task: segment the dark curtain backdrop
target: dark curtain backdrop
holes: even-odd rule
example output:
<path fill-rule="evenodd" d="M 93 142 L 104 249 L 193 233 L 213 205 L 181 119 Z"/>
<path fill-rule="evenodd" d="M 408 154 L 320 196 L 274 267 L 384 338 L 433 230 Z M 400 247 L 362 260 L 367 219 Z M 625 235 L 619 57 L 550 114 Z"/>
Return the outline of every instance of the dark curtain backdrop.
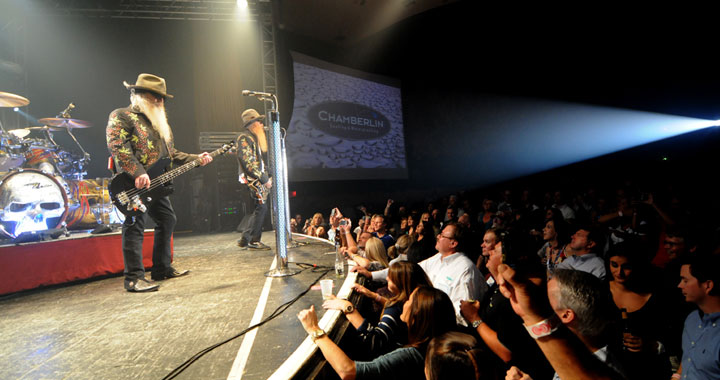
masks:
<path fill-rule="evenodd" d="M 94 127 L 72 131 L 91 157 L 87 178 L 110 177 L 106 167 L 108 155 L 105 140 L 105 127 L 111 110 L 129 105 L 129 94 L 122 82 L 134 83 L 139 73 L 145 72 L 160 75 L 166 79 L 169 93 L 175 97 L 165 102 L 177 149 L 191 153 L 198 152 L 199 132 L 234 131 L 241 129 L 241 112 L 248 107 L 262 107 L 258 101 L 240 96 L 243 89 L 262 90 L 260 45 L 255 24 L 226 22 L 107 19 L 51 16 L 29 11 L 21 22 L 25 23 L 14 39 L 0 38 L 4 57 L 17 58 L 17 51 L 24 51 L 21 75 L 2 71 L 0 91 L 8 91 L 27 97 L 31 103 L 22 109 L 31 116 L 31 120 L 13 115 L 3 115 L 4 127 L 10 129 L 39 125 L 35 119 L 57 116 L 72 101 L 77 107 L 70 113 L 73 118 L 89 121 Z M 178 216 L 180 229 L 191 225 L 188 207 L 180 207 L 190 204 L 192 178 L 212 174 L 214 169 L 206 166 L 176 180 L 176 193 L 173 198 Z M 65 131 L 54 132 L 54 139 L 65 151 L 80 152 L 76 145 Z M 213 193 L 215 184 L 201 181 L 203 193 Z M 27 137 L 41 138 L 38 131 Z M 3 114 L 13 111 L 2 109 Z"/>

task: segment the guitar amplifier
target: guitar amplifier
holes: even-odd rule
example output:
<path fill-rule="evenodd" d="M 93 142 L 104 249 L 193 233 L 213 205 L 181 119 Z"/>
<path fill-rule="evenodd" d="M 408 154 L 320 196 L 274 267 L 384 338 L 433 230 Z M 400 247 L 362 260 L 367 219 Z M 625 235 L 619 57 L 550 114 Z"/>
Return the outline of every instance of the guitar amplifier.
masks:
<path fill-rule="evenodd" d="M 214 150 L 218 148 L 224 144 L 231 141 L 236 142 L 240 132 L 200 132 L 199 141 L 199 147 L 201 151 L 209 151 Z"/>
<path fill-rule="evenodd" d="M 210 176 L 204 185 L 208 194 L 213 194 L 211 229 L 218 232 L 235 230 L 245 214 L 246 207 L 243 203 L 240 193 L 241 185 L 238 181 L 238 165 L 235 152 L 217 158 L 211 165 Z M 236 142 L 240 132 L 200 132 L 199 141 L 199 147 L 201 151 L 213 150 L 222 145 L 231 141 Z"/>

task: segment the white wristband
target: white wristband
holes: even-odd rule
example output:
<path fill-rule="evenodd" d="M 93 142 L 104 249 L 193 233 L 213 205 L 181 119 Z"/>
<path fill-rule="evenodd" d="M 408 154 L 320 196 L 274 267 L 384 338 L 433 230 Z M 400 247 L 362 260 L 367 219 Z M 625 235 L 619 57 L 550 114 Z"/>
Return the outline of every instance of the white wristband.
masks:
<path fill-rule="evenodd" d="M 561 323 L 556 315 L 550 317 L 530 326 L 523 325 L 533 339 L 538 339 L 550 335 L 556 331 L 557 331 Z"/>

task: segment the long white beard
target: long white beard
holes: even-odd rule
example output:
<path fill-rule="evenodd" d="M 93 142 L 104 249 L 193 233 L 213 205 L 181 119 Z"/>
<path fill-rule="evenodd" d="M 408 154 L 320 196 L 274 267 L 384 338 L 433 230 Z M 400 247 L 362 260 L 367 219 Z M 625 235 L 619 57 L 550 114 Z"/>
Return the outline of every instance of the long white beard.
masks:
<path fill-rule="evenodd" d="M 256 136 L 258 139 L 258 143 L 262 152 L 265 153 L 267 152 L 268 148 L 267 138 L 264 129 L 259 129 L 256 134 Z"/>
<path fill-rule="evenodd" d="M 167 144 L 172 141 L 173 134 L 167 121 L 167 117 L 163 103 L 156 103 L 149 101 L 146 97 L 139 94 L 133 94 L 131 97 L 131 101 L 132 105 L 138 108 L 141 112 L 147 116 L 154 128 L 165 142 Z"/>

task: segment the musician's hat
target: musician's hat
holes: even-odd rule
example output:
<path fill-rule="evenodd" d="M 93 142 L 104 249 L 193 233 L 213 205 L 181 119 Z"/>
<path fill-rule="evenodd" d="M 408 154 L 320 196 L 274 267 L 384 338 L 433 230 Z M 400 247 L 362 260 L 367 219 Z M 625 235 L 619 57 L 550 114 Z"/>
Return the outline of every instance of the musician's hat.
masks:
<path fill-rule="evenodd" d="M 173 95 L 167 94 L 166 83 L 164 78 L 152 74 L 140 73 L 134 85 L 132 85 L 125 81 L 123 82 L 124 86 L 128 89 L 135 89 L 153 92 L 164 97 L 173 98 Z"/>
<path fill-rule="evenodd" d="M 242 118 L 244 127 L 246 128 L 256 121 L 261 121 L 265 119 L 265 115 L 261 115 L 254 109 L 246 109 L 242 114 Z"/>

